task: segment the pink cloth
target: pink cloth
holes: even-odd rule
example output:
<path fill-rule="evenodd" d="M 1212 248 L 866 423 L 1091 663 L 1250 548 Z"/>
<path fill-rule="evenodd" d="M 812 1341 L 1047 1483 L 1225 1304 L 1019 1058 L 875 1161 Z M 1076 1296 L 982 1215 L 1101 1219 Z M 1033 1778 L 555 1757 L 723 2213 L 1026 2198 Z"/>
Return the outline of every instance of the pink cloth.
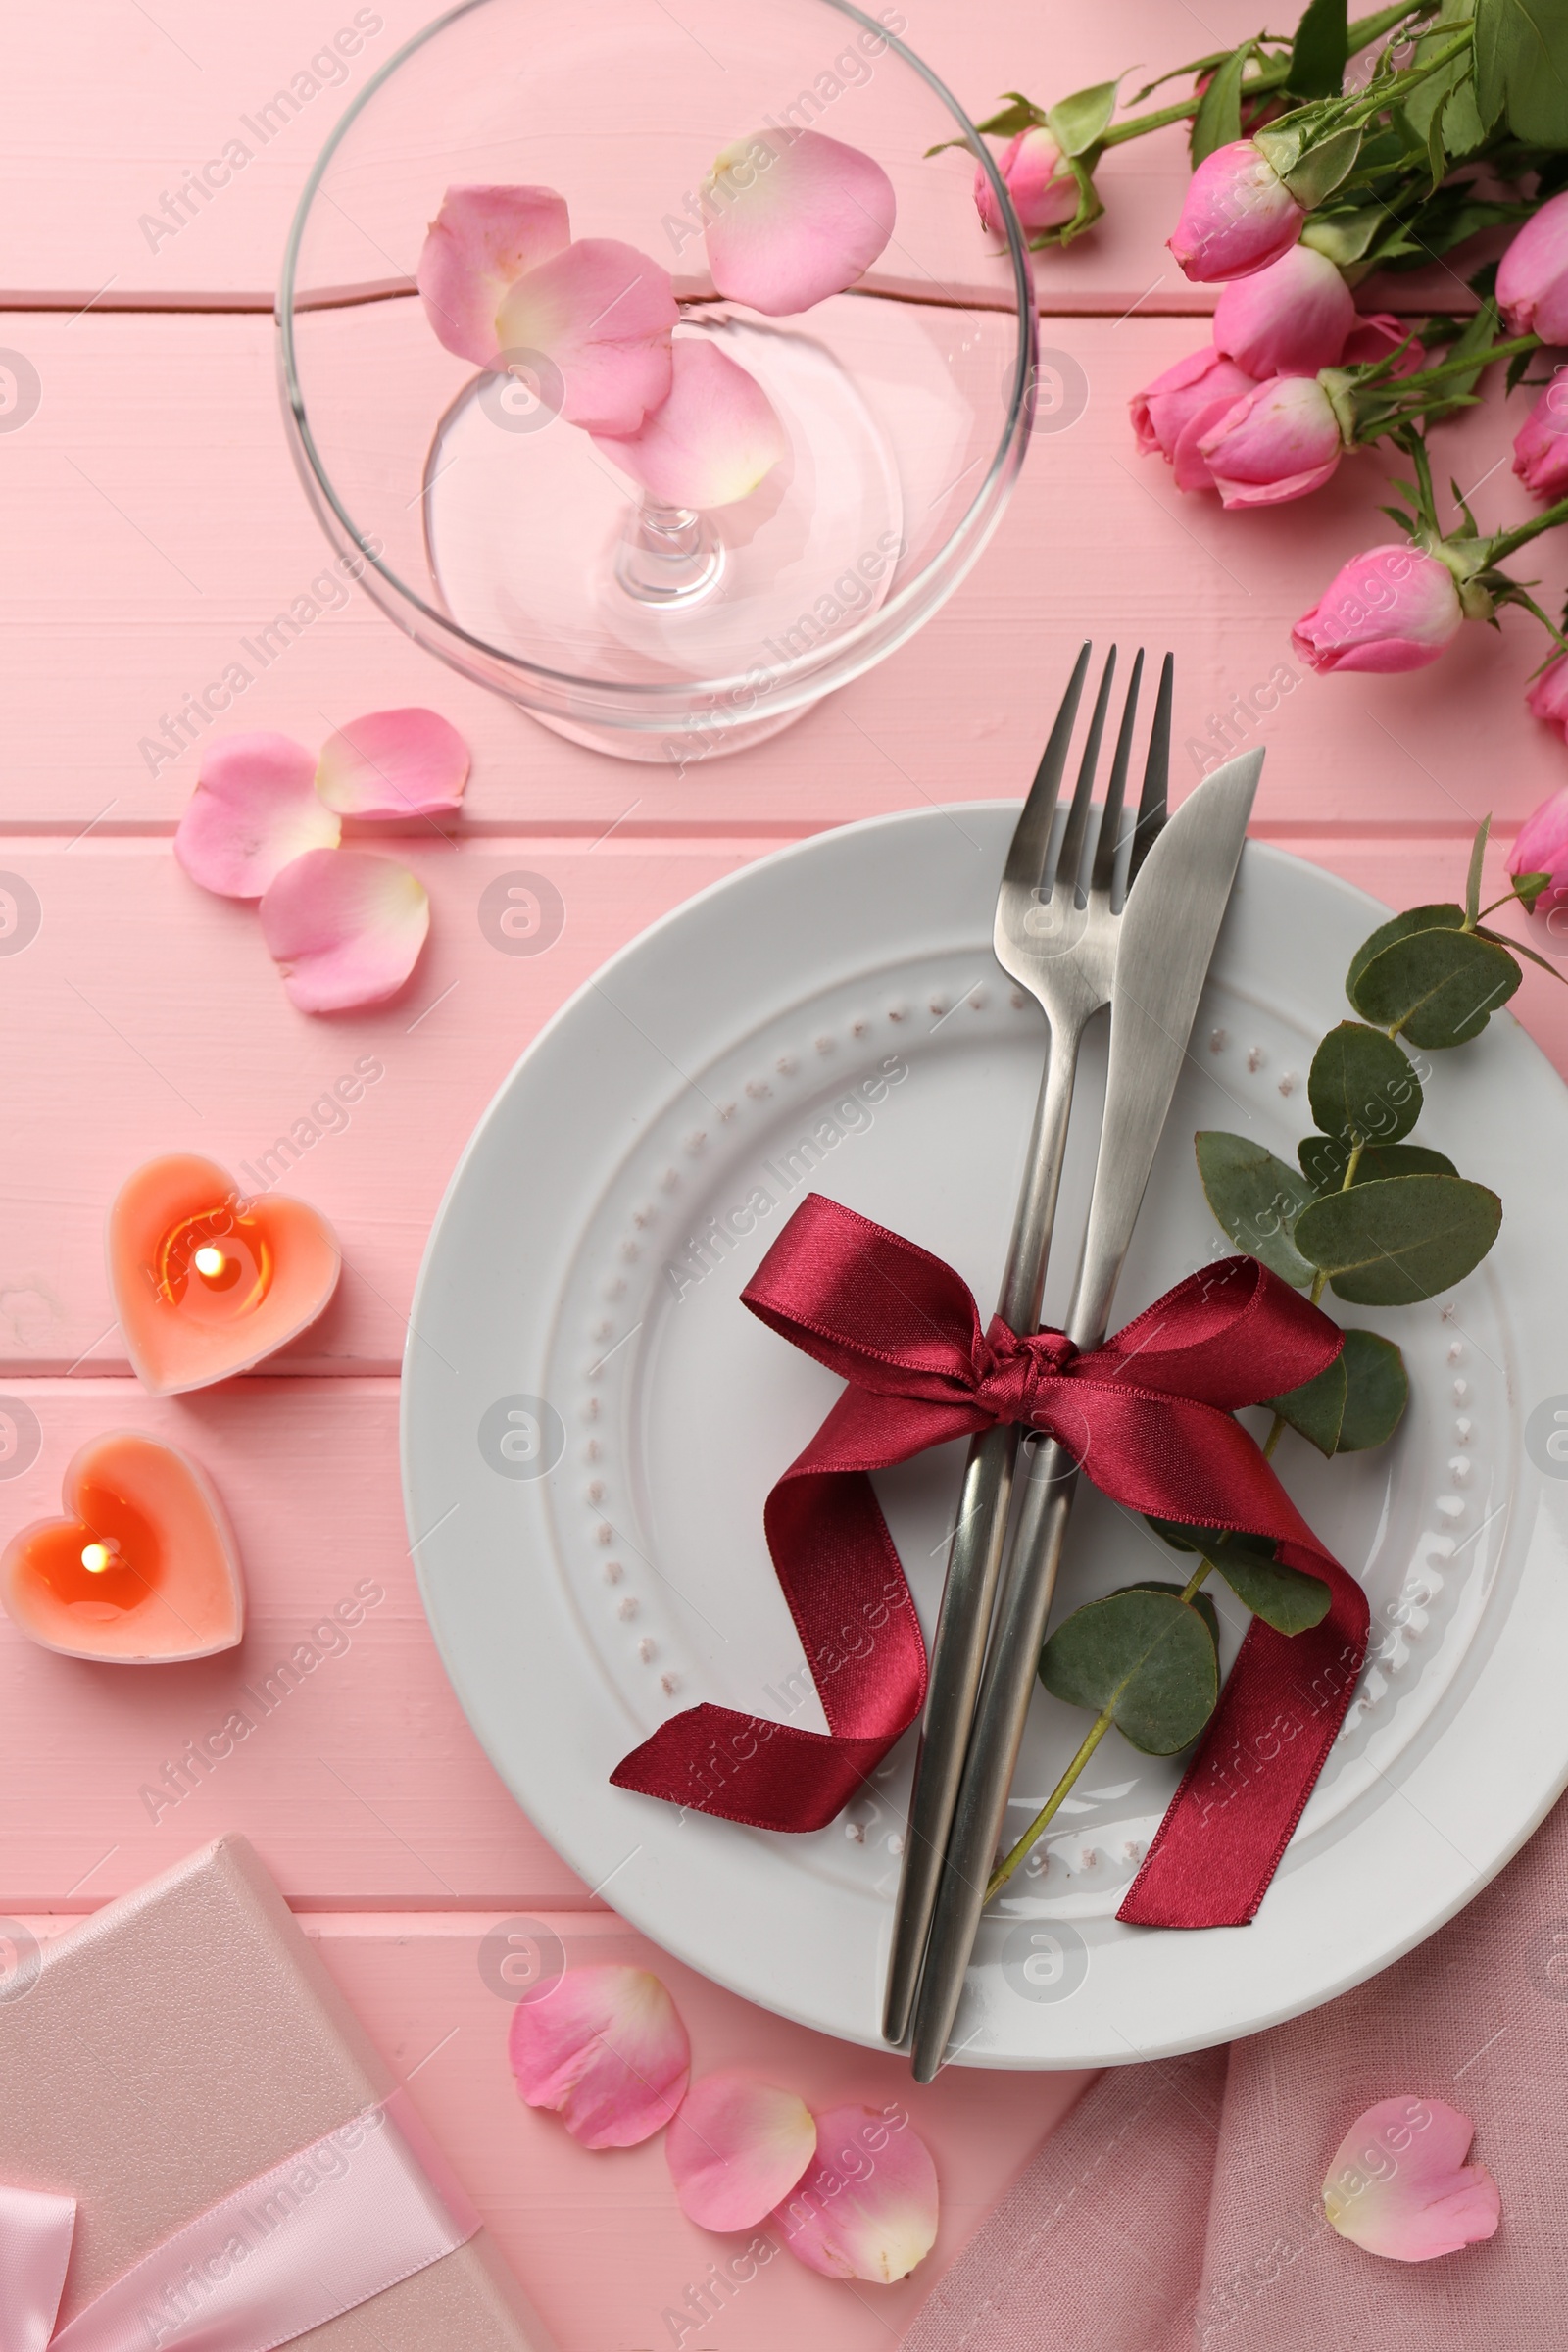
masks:
<path fill-rule="evenodd" d="M 909 2352 L 1548 2352 L 1568 2339 L 1568 1798 L 1506 1872 L 1441 1932 L 1366 1984 L 1308 2015 L 1220 2050 L 1108 2071 L 1087 2092 L 936 2287 L 903 2341 Z M 1443 2099 L 1476 2119 L 1475 2151 L 1500 2184 L 1503 2218 L 1496 2237 L 1423 2265 L 1379 2259 L 1339 2237 L 1325 2221 L 1319 2189 L 1344 2132 L 1368 2105 L 1402 2091 Z"/>

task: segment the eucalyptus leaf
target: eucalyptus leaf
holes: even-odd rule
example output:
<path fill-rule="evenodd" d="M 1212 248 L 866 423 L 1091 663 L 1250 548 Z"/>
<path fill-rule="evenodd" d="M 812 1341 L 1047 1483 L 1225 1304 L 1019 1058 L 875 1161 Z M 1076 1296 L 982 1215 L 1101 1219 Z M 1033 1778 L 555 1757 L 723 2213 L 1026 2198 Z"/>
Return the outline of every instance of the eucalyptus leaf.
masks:
<path fill-rule="evenodd" d="M 1347 0 L 1310 0 L 1298 23 L 1289 64 L 1287 80 L 1290 91 L 1302 99 L 1331 98 L 1340 95 L 1349 49 Z"/>
<path fill-rule="evenodd" d="M 1462 927 L 1462 909 L 1434 906 L 1395 920 L 1407 926 L 1368 956 L 1369 941 L 1359 953 L 1346 985 L 1351 1004 L 1364 1018 L 1386 1029 L 1396 1029 L 1419 1048 L 1447 1049 L 1474 1038 L 1520 985 L 1520 966 L 1501 947 Z M 1373 935 L 1374 942 L 1396 932 L 1396 923 Z M 1423 925 L 1414 918 L 1423 915 L 1446 918 Z"/>
<path fill-rule="evenodd" d="M 1305 1178 L 1251 1140 L 1220 1131 L 1200 1131 L 1195 1139 L 1198 1163 L 1206 1198 L 1217 1222 L 1239 1248 L 1292 1285 L 1304 1289 L 1312 1280 L 1313 1268 L 1293 1246 L 1292 1234 L 1297 1217 L 1314 1196 Z"/>
<path fill-rule="evenodd" d="M 1332 1457 L 1338 1448 L 1347 1406 L 1348 1383 L 1347 1372 L 1342 1355 L 1311 1380 L 1265 1402 L 1326 1457 Z"/>
<path fill-rule="evenodd" d="M 1418 1174 L 1382 1180 L 1315 1199 L 1296 1219 L 1294 1241 L 1301 1255 L 1329 1275 L 1335 1295 L 1352 1303 L 1383 1305 L 1413 1304 L 1460 1282 L 1491 1250 L 1500 1223 L 1501 1200 L 1488 1189 L 1457 1176 Z"/>
<path fill-rule="evenodd" d="M 1453 903 L 1440 903 L 1418 906 L 1397 914 L 1372 932 L 1356 951 L 1349 965 L 1345 990 L 1352 1004 L 1356 1004 L 1356 985 L 1362 971 L 1391 944 L 1435 927 L 1461 929 L 1464 922 L 1464 908 Z"/>
<path fill-rule="evenodd" d="M 1270 1542 L 1242 1532 L 1191 1526 L 1151 1518 L 1150 1523 L 1175 1549 L 1197 1552 L 1216 1570 L 1248 1608 L 1281 1634 L 1292 1635 L 1317 1625 L 1327 1612 L 1332 1596 L 1327 1586 L 1317 1578 L 1276 1562 Z"/>
<path fill-rule="evenodd" d="M 1345 1020 L 1323 1038 L 1312 1060 L 1308 1082 L 1309 1102 L 1314 1116 L 1325 1134 L 1354 1142 L 1395 1143 L 1414 1126 L 1422 1108 L 1422 1089 L 1415 1070 L 1401 1048 L 1381 1030 Z"/>
<path fill-rule="evenodd" d="M 1115 109 L 1119 78 L 1082 90 L 1057 101 L 1046 111 L 1046 123 L 1064 160 L 1083 155 L 1102 137 Z"/>
<path fill-rule="evenodd" d="M 1475 97 L 1480 118 L 1490 125 L 1502 113 L 1514 138 L 1550 149 L 1568 148 L 1568 12 L 1559 0 L 1475 0 Z"/>
<path fill-rule="evenodd" d="M 1194 1609 L 1167 1593 L 1133 1587 L 1081 1606 L 1048 1639 L 1041 1655 L 1039 1677 L 1051 1694 L 1098 1714 L 1106 1712 L 1133 1746 L 1148 1754 L 1170 1755 L 1189 1744 L 1206 1724 L 1218 1697 L 1218 1674 L 1214 1643 L 1207 1624 Z"/>
<path fill-rule="evenodd" d="M 1363 1148 L 1356 1163 L 1354 1182 L 1358 1185 L 1409 1174 L 1458 1174 L 1448 1156 L 1429 1147 L 1402 1143 L 1391 1145 L 1370 1145 Z M 1339 1138 L 1317 1135 L 1302 1139 L 1297 1152 L 1302 1169 L 1318 1194 L 1343 1191 L 1350 1157 L 1350 1147 Z"/>
<path fill-rule="evenodd" d="M 1220 147 L 1238 141 L 1242 137 L 1241 91 L 1244 73 L 1253 54 L 1254 44 L 1249 39 L 1232 52 L 1209 79 L 1192 125 L 1190 144 L 1192 161 L 1195 168 Z"/>
<path fill-rule="evenodd" d="M 1197 1611 L 1207 1628 L 1217 1655 L 1220 1632 L 1218 1615 L 1212 1598 L 1208 1592 L 1200 1591 L 1191 1596 L 1186 1605 Z M 1181 1597 L 1185 1591 L 1184 1585 L 1164 1580 L 1142 1579 L 1126 1590 L 1155 1592 Z"/>
<path fill-rule="evenodd" d="M 1372 1448 L 1385 1443 L 1396 1430 L 1408 1402 L 1409 1385 L 1401 1352 L 1396 1345 L 1382 1336 L 1358 1327 L 1347 1329 L 1341 1362 L 1347 1378 L 1347 1398 L 1336 1450 L 1343 1453 Z"/>

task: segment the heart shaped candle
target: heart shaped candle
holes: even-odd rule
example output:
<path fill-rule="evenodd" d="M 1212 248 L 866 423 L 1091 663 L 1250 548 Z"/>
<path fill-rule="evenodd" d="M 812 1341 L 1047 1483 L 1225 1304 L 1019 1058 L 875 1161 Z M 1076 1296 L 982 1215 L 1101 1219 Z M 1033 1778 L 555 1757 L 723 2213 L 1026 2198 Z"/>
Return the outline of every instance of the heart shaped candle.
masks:
<path fill-rule="evenodd" d="M 322 1218 L 302 1203 L 281 1198 L 245 1199 L 221 1167 L 195 1155 L 175 1154 L 146 1163 L 125 1180 L 109 1213 L 108 1253 L 110 1283 L 132 1367 L 154 1395 L 180 1394 L 244 1372 L 287 1343 L 320 1314 L 335 1290 L 341 1263 L 336 1240 Z"/>
<path fill-rule="evenodd" d="M 166 1663 L 207 1656 L 239 1643 L 243 1631 L 244 1601 L 237 1548 L 220 1498 L 203 1471 L 179 1451 L 140 1434 L 122 1431 L 93 1439 L 73 1457 L 63 1481 L 64 1518 L 35 1521 L 15 1535 L 0 1557 L 0 1600 L 27 1638 L 59 1653 L 116 1663 Z"/>

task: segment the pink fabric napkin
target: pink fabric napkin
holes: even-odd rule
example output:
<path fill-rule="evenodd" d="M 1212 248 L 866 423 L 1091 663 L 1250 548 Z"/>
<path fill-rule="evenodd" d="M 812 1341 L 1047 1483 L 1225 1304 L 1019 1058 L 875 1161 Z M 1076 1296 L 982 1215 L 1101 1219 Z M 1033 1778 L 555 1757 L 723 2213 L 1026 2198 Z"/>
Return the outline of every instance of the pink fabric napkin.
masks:
<path fill-rule="evenodd" d="M 1565 1798 L 1516 1861 L 1453 1922 L 1365 1985 L 1298 2020 L 1216 2051 L 1108 2071 L 1088 2090 L 937 2286 L 903 2341 L 910 2352 L 1545 2352 L 1568 2339 L 1568 1806 Z M 1373 2102 L 1404 2092 L 1442 2099 L 1476 2119 L 1475 2151 L 1499 2182 L 1503 2221 L 1494 2238 L 1422 2265 L 1381 2259 L 1339 2237 L 1324 2218 L 1319 2189 L 1345 2131 Z"/>

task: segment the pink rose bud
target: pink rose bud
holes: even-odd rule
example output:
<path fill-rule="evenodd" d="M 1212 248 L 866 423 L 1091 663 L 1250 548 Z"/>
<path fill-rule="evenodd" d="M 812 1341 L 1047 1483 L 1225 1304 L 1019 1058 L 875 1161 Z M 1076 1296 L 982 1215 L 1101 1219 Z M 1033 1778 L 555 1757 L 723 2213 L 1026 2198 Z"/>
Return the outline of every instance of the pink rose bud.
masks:
<path fill-rule="evenodd" d="M 1531 685 L 1526 698 L 1528 708 L 1535 716 L 1561 729 L 1568 738 L 1568 656 L 1554 661 Z M 1510 871 L 1556 871 L 1544 861 L 1520 864 L 1516 858 L 1510 861 Z M 1555 803 L 1547 803 L 1529 822 L 1533 824 Z M 1521 845 L 1526 837 L 1523 831 L 1520 838 Z M 1568 869 L 1568 857 L 1562 862 Z"/>
<path fill-rule="evenodd" d="M 1560 375 L 1544 388 L 1514 440 L 1514 471 L 1532 493 L 1552 499 L 1560 498 L 1568 486 L 1568 375 Z"/>
<path fill-rule="evenodd" d="M 1522 225 L 1500 261 L 1495 283 L 1495 298 L 1512 334 L 1534 332 L 1547 345 L 1568 341 L 1568 194 L 1567 190 L 1549 200 Z"/>
<path fill-rule="evenodd" d="M 1330 399 L 1315 376 L 1285 376 L 1255 386 L 1200 436 L 1198 447 L 1226 508 L 1283 504 L 1306 495 L 1328 480 L 1337 467 L 1345 446 Z"/>
<path fill-rule="evenodd" d="M 1277 376 L 1312 375 L 1339 361 L 1355 320 L 1353 297 L 1336 265 L 1312 247 L 1298 243 L 1265 268 L 1225 287 L 1214 310 L 1214 346 L 1259 380 Z"/>
<path fill-rule="evenodd" d="M 1413 670 L 1432 663 L 1463 624 L 1464 615 L 1454 575 L 1443 562 L 1403 544 L 1385 544 L 1359 554 L 1338 573 L 1316 606 L 1296 624 L 1292 640 L 1295 652 L 1316 671 L 1357 670 L 1384 673 Z"/>
<path fill-rule="evenodd" d="M 1275 262 L 1297 244 L 1306 214 L 1251 140 L 1240 140 L 1217 149 L 1200 164 L 1191 179 L 1175 232 L 1167 244 L 1189 279 L 1202 284 L 1247 277 Z"/>
<path fill-rule="evenodd" d="M 1140 451 L 1160 454 L 1173 466 L 1177 488 L 1193 491 L 1213 488 L 1213 479 L 1199 447 L 1200 437 L 1255 385 L 1243 368 L 1210 347 L 1183 358 L 1131 400 L 1129 410 Z"/>
<path fill-rule="evenodd" d="M 1534 900 L 1530 917 L 1541 945 L 1559 958 L 1568 951 L 1568 789 L 1565 785 L 1537 808 L 1523 825 L 1507 858 L 1506 870 L 1513 875 L 1548 873 L 1553 881 Z M 1536 715 L 1568 730 L 1568 660 L 1559 658 L 1535 683 L 1526 699 Z"/>
<path fill-rule="evenodd" d="M 998 160 L 998 168 L 1026 234 L 1066 224 L 1077 212 L 1081 195 L 1073 175 L 1063 168 L 1058 147 L 1046 129 L 1036 125 L 1016 135 Z M 984 228 L 1001 237 L 1004 232 L 990 179 L 982 167 L 977 167 L 974 190 L 975 203 Z"/>
<path fill-rule="evenodd" d="M 1425 365 L 1426 353 L 1419 339 L 1411 335 L 1406 321 L 1389 314 L 1358 315 L 1341 354 L 1341 365 L 1374 365 L 1404 346 L 1391 372 L 1394 377 L 1401 378 L 1418 370 Z"/>
<path fill-rule="evenodd" d="M 1509 873 L 1550 873 L 1555 880 L 1568 880 L 1568 785 L 1560 788 L 1535 809 L 1520 830 L 1506 862 Z M 1551 669 L 1563 670 L 1568 664 L 1560 660 Z M 1553 674 L 1548 671 L 1538 687 Z"/>

